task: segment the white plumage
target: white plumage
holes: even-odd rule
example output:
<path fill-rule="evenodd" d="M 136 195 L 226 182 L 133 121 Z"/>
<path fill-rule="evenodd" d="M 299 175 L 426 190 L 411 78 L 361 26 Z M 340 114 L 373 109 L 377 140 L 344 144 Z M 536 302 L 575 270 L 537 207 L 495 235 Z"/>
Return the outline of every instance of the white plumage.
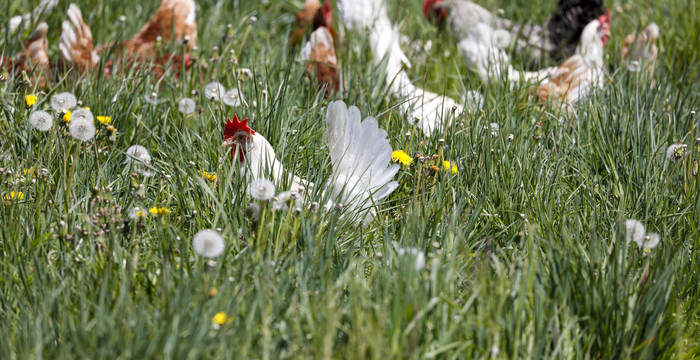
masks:
<path fill-rule="evenodd" d="M 433 93 L 415 86 L 410 80 L 402 66 L 410 67 L 410 63 L 405 53 L 401 50 L 399 40 L 400 34 L 397 28 L 393 25 L 388 17 L 383 1 L 379 0 L 340 0 L 337 4 L 340 15 L 343 21 L 348 28 L 360 30 L 368 33 L 369 41 L 375 65 L 386 64 L 386 79 L 390 93 L 401 100 L 400 109 L 409 115 L 411 123 L 415 123 L 428 136 L 449 124 L 453 115 L 463 112 L 464 106 L 451 98 Z"/>
<path fill-rule="evenodd" d="M 392 149 L 385 131 L 379 127 L 377 122 L 372 116 L 362 120 L 360 110 L 352 105 L 349 109 L 343 101 L 329 103 L 326 118 L 327 139 L 333 172 L 331 178 L 324 188 L 323 197 L 329 199 L 326 207 L 331 207 L 335 204 L 342 204 L 344 209 L 349 212 L 354 220 L 361 221 L 366 224 L 375 217 L 374 204 L 392 193 L 399 185 L 392 179 L 399 169 L 397 164 L 391 164 Z M 253 179 L 263 178 L 269 175 L 278 185 L 290 181 L 292 193 L 303 195 L 307 189 L 312 189 L 315 185 L 285 171 L 282 164 L 276 157 L 274 149 L 261 134 L 243 130 L 233 130 L 234 136 L 225 137 L 227 145 L 233 147 L 232 155 L 236 158 L 242 151 L 241 164 L 242 170 L 250 174 Z"/>

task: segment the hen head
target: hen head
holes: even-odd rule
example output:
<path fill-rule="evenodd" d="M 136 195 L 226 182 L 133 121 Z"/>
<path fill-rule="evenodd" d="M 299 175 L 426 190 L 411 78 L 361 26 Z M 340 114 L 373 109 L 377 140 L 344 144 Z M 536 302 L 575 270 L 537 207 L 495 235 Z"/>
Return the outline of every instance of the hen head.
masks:
<path fill-rule="evenodd" d="M 443 24 L 447 16 L 447 11 L 441 6 L 439 6 L 442 0 L 424 0 L 423 10 L 424 16 L 430 20 L 435 22 L 439 27 Z"/>
<path fill-rule="evenodd" d="M 225 141 L 222 146 L 227 147 L 231 147 L 231 157 L 234 158 L 237 150 L 239 155 L 239 161 L 243 162 L 245 160 L 245 156 L 248 149 L 248 145 L 252 142 L 252 138 L 255 134 L 255 131 L 248 126 L 248 118 L 246 118 L 241 122 L 235 113 L 232 121 L 230 117 L 225 125 L 223 137 Z"/>
<path fill-rule="evenodd" d="M 328 0 L 326 0 L 323 6 L 319 8 L 314 17 L 313 24 L 313 30 L 317 29 L 324 26 L 330 29 L 332 28 L 333 18 L 333 10 Z"/>

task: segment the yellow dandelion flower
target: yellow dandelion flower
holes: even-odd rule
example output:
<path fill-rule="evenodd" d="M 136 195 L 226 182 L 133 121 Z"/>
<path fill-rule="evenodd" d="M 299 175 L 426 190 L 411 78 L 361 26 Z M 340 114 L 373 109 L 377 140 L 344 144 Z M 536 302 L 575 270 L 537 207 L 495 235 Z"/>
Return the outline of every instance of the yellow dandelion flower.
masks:
<path fill-rule="evenodd" d="M 26 176 L 31 176 L 32 178 L 36 176 L 36 171 L 31 168 L 26 168 L 24 169 L 23 170 L 23 175 Z"/>
<path fill-rule="evenodd" d="M 67 109 L 62 118 L 64 122 L 69 123 L 71 122 L 71 111 Z"/>
<path fill-rule="evenodd" d="M 232 321 L 232 318 L 229 316 L 224 312 L 217 312 L 219 313 L 215 314 L 212 320 L 213 323 L 220 326 L 230 322 Z"/>
<path fill-rule="evenodd" d="M 449 171 L 454 175 L 458 173 L 458 168 L 456 164 L 449 161 L 444 161 L 442 162 L 443 168 L 444 170 Z"/>
<path fill-rule="evenodd" d="M 202 171 L 202 175 L 208 180 L 212 182 L 215 182 L 217 179 L 217 175 L 214 173 L 209 173 L 205 171 Z"/>
<path fill-rule="evenodd" d="M 171 212 L 172 211 L 167 208 L 163 207 L 155 207 L 150 208 L 149 211 L 150 214 L 158 216 L 171 214 Z"/>
<path fill-rule="evenodd" d="M 35 94 L 30 94 L 25 97 L 25 102 L 27 106 L 27 107 L 31 107 L 36 104 L 37 100 L 37 96 L 33 95 Z"/>
<path fill-rule="evenodd" d="M 20 191 L 11 191 L 3 196 L 3 199 L 6 201 L 23 200 L 24 198 L 24 194 Z"/>
<path fill-rule="evenodd" d="M 111 116 L 98 116 L 96 117 L 98 121 L 99 122 L 104 125 L 107 125 L 111 123 Z"/>
<path fill-rule="evenodd" d="M 405 166 L 407 166 L 411 164 L 413 160 L 413 158 L 405 152 L 402 150 L 397 150 L 392 152 L 392 160 L 400 163 Z"/>

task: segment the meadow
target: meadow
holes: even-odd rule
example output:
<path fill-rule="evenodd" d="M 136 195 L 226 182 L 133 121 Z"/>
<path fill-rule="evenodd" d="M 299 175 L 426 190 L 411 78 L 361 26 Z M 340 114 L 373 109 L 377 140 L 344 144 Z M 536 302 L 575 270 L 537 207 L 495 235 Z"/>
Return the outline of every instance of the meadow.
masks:
<path fill-rule="evenodd" d="M 610 0 L 612 35 L 606 47 L 606 85 L 568 114 L 533 102 L 526 84 L 513 90 L 503 83 L 484 84 L 470 72 L 457 51 L 455 39 L 423 18 L 421 0 L 389 1 L 389 15 L 406 37 L 401 44 L 414 66 L 407 70 L 415 84 L 460 100 L 469 89 L 485 95 L 483 109 L 467 111 L 442 133 L 428 137 L 410 124 L 386 89 L 381 70 L 372 64 L 366 37 L 335 22 L 343 41 L 336 47 L 343 81 L 340 92 L 326 99 L 306 73 L 297 49 L 289 49 L 286 38 L 303 1 L 197 0 L 198 46 L 187 75 L 158 78 L 135 66 L 111 77 L 65 72 L 45 90 L 5 73 L 0 85 L 0 335 L 1 359 L 148 358 L 200 359 L 205 358 L 459 358 L 694 359 L 700 357 L 700 176 L 700 123 L 694 113 L 700 106 L 699 7 L 695 0 L 644 1 Z M 327 103 L 339 99 L 359 107 L 364 116 L 374 115 L 396 149 L 416 158 L 396 175 L 400 187 L 379 205 L 378 217 L 365 228 L 347 220 L 342 209 L 324 209 L 315 191 L 301 205 L 280 210 L 247 194 L 248 181 L 222 144 L 223 123 L 235 113 L 270 142 L 287 170 L 321 185 L 332 175 L 324 127 Z M 154 13 L 159 1 L 76 0 L 98 44 L 131 36 Z M 111 117 L 108 125 L 97 122 L 97 136 L 86 143 L 73 139 L 60 118 L 47 133 L 34 130 L 27 119 L 36 108 L 50 111 L 50 96 L 70 91 L 96 115 Z M 619 58 L 622 38 L 653 20 L 661 27 L 661 50 L 653 77 L 628 71 Z M 478 3 L 521 22 L 543 23 L 557 4 L 552 0 L 491 0 Z M 198 256 L 191 245 L 194 234 L 203 229 L 215 229 L 226 240 L 224 254 L 212 260 Z M 210 80 L 242 91 L 247 103 L 232 107 L 205 98 L 203 88 Z M 658 246 L 648 250 L 626 240 L 625 220 L 636 219 L 661 238 Z M 151 151 L 152 176 L 145 176 L 125 159 L 128 147 L 139 144 Z M 49 48 L 54 59 L 67 1 L 44 18 L 49 26 Z M 37 1 L 10 0 L 2 4 L 1 25 L 12 15 L 28 12 Z M 3 54 L 17 54 L 23 42 L 4 31 L 0 45 Z M 188 115 L 177 110 L 179 98 L 194 98 L 197 111 Z M 672 144 L 687 144 L 685 151 L 667 154 Z M 456 171 L 443 171 L 442 160 L 456 164 Z M 24 99 L 34 93 L 37 103 L 28 108 Z M 154 92 L 160 103 L 146 100 Z M 175 53 L 183 48 L 164 44 Z"/>

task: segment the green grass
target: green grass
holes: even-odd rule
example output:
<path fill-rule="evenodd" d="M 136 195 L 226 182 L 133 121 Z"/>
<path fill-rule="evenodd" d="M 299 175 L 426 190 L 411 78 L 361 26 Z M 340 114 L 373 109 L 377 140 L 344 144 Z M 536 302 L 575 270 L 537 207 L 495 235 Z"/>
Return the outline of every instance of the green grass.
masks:
<path fill-rule="evenodd" d="M 383 204 L 377 220 L 365 229 L 344 221 L 339 212 L 305 207 L 302 212 L 276 212 L 263 204 L 264 219 L 256 224 L 245 216 L 247 184 L 225 150 L 219 147 L 226 116 L 250 117 L 252 127 L 267 138 L 288 170 L 319 184 L 331 175 L 324 125 L 326 103 L 305 75 L 296 51 L 287 50 L 287 33 L 301 2 L 198 0 L 199 46 L 197 63 L 186 78 L 166 77 L 157 85 L 164 103 L 151 107 L 142 97 L 156 85 L 150 74 L 136 70 L 108 79 L 70 74 L 43 92 L 11 77 L 0 83 L 0 153 L 0 192 L 23 191 L 23 201 L 0 201 L 0 353 L 4 359 L 57 358 L 583 358 L 697 358 L 700 354 L 700 182 L 697 174 L 699 123 L 689 115 L 700 103 L 697 15 L 696 0 L 644 1 L 606 1 L 612 12 L 613 35 L 606 54 L 609 84 L 569 115 L 540 110 L 523 87 L 512 92 L 503 84 L 482 85 L 466 68 L 449 33 L 440 33 L 423 19 L 419 0 L 390 4 L 390 15 L 413 41 L 434 43 L 429 54 L 402 44 L 414 66 L 408 72 L 418 85 L 459 98 L 468 89 L 480 90 L 487 99 L 483 111 L 468 113 L 446 131 L 444 144 L 411 127 L 386 92 L 362 35 L 346 30 L 337 52 L 344 78 L 343 92 L 334 97 L 358 106 L 364 115 L 377 115 L 394 148 L 413 154 L 437 154 L 460 165 L 458 174 L 434 173 L 418 161 L 398 173 L 399 189 Z M 39 133 L 28 126 L 24 95 L 38 94 L 37 108 L 47 108 L 50 94 L 70 90 L 97 115 L 111 115 L 118 134 L 111 141 L 103 124 L 95 141 L 78 144 L 57 122 L 49 133 Z M 158 2 L 78 1 L 98 43 L 133 34 L 155 9 Z M 619 63 L 619 47 L 625 35 L 652 20 L 660 24 L 662 50 L 653 80 L 629 73 Z M 250 68 L 255 76 L 239 83 L 251 107 L 227 108 L 205 100 L 200 89 L 211 79 L 236 87 L 238 68 Z M 492 10 L 502 7 L 509 18 L 543 23 L 555 1 L 502 0 L 485 4 Z M 192 234 L 207 228 L 219 229 L 226 239 L 227 251 L 211 265 L 193 252 Z M 646 253 L 625 241 L 623 220 L 636 217 L 662 238 L 660 246 Z M 158 175 L 145 180 L 124 166 L 125 149 L 135 143 L 150 149 Z M 134 224 L 126 216 L 132 207 L 168 207 L 173 213 Z M 58 57 L 57 37 L 68 2 L 63 2 L 49 17 L 51 56 Z M 427 269 L 417 272 L 411 258 L 398 255 L 397 248 L 414 247 L 426 253 Z M 193 92 L 201 112 L 187 117 L 177 111 L 176 100 Z M 666 146 L 678 142 L 689 144 L 690 154 L 679 161 L 666 161 Z M 11 0 L 2 8 L 9 15 L 27 12 L 31 4 Z M 0 41 L 4 54 L 16 53 L 22 42 L 5 35 Z M 225 311 L 232 321 L 214 330 L 211 317 Z M 216 184 L 202 178 L 201 170 L 218 174 Z M 496 137 L 486 129 L 492 121 L 501 125 Z M 234 26 L 233 37 L 223 38 L 228 22 Z M 259 19 L 252 27 L 247 20 L 253 14 Z M 236 65 L 228 50 L 235 49 Z"/>

